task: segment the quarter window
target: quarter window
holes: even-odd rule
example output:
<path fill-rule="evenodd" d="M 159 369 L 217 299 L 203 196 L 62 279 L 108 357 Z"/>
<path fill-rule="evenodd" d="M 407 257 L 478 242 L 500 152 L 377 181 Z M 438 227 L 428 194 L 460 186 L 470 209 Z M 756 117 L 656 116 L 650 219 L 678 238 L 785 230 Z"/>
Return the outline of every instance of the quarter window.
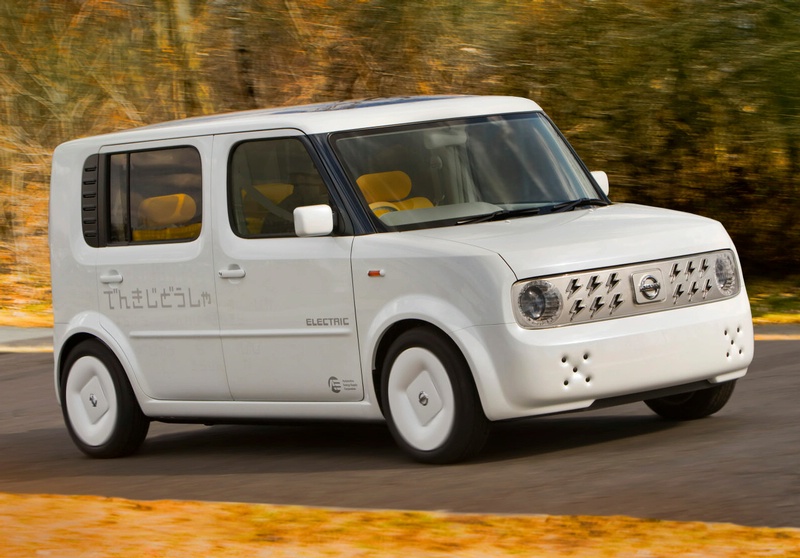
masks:
<path fill-rule="evenodd" d="M 199 236 L 201 226 L 202 200 L 201 159 L 197 150 L 192 146 L 113 154 L 108 157 L 107 191 L 108 244 L 185 241 L 192 240 Z"/>

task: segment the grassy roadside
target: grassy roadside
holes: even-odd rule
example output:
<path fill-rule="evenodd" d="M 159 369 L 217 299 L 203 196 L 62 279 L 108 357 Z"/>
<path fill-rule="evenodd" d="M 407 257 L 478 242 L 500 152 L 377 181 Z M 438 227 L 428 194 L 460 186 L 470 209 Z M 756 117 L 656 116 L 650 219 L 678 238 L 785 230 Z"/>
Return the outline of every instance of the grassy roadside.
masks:
<path fill-rule="evenodd" d="M 26 310 L 15 310 L 4 308 L 0 308 L 0 327 L 21 327 L 25 328 L 40 327 L 52 327 L 53 323 L 53 317 L 51 309 L 49 308 L 34 311 Z"/>
<path fill-rule="evenodd" d="M 800 529 L 751 528 L 734 525 L 635 519 L 626 517 L 501 516 L 392 511 L 350 511 L 253 504 L 152 501 L 146 502 L 88 496 L 0 495 L 0 556 L 11 558 L 35 556 L 168 557 L 198 556 L 231 557 L 327 557 L 331 556 L 366 557 L 450 556 L 463 557 L 525 556 L 550 557 L 655 557 L 678 556 L 707 557 L 800 557 Z"/>
<path fill-rule="evenodd" d="M 791 276 L 781 280 L 757 278 L 745 280 L 752 310 L 754 323 L 759 324 L 773 323 L 794 324 L 800 324 L 800 276 Z"/>

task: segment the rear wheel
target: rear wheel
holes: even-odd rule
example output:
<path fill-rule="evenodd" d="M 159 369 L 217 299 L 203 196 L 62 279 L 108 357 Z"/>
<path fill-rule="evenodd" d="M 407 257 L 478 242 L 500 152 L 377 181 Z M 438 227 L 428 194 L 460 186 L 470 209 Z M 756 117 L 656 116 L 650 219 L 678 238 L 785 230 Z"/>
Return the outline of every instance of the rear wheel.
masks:
<path fill-rule="evenodd" d="M 457 462 L 476 454 L 482 447 L 488 435 L 489 423 L 485 416 L 468 366 L 463 356 L 450 340 L 432 328 L 421 327 L 404 332 L 391 345 L 382 369 L 381 387 L 383 408 L 390 430 L 398 445 L 418 461 L 441 464 Z"/>
<path fill-rule="evenodd" d="M 703 418 L 713 414 L 721 410 L 731 397 L 735 387 L 735 381 L 731 381 L 713 387 L 692 392 L 659 398 L 645 401 L 646 405 L 660 416 L 672 420 L 693 420 Z"/>
<path fill-rule="evenodd" d="M 65 362 L 61 380 L 62 410 L 67 427 L 74 442 L 87 455 L 100 458 L 120 457 L 134 453 L 142 444 L 149 428 L 149 421 L 142 412 L 121 365 L 109 348 L 99 341 L 91 340 L 77 345 L 69 354 Z"/>

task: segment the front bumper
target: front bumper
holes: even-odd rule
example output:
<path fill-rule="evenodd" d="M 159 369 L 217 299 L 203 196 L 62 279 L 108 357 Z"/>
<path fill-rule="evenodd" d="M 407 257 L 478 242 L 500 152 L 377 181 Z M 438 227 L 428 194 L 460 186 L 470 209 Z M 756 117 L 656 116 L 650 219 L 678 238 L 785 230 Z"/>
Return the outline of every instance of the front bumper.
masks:
<path fill-rule="evenodd" d="M 753 357 L 754 348 L 752 320 L 746 294 L 743 289 L 736 297 L 703 305 L 601 322 L 538 330 L 526 330 L 513 323 L 478 327 L 462 331 L 462 345 L 472 368 L 487 418 L 497 420 L 569 411 L 588 408 L 597 401 L 701 382 L 719 383 L 743 377 Z"/>

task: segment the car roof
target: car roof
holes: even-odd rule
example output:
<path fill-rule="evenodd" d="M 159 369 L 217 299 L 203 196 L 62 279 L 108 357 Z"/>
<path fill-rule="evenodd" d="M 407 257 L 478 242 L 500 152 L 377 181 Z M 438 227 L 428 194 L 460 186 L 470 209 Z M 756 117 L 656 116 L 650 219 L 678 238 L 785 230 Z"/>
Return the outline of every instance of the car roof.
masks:
<path fill-rule="evenodd" d="M 295 129 L 309 135 L 443 119 L 507 113 L 541 111 L 540 107 L 533 101 L 517 97 L 491 96 L 413 96 L 345 101 L 252 110 L 195 117 L 150 125 L 74 141 L 109 145 L 174 138 L 276 129 Z"/>

